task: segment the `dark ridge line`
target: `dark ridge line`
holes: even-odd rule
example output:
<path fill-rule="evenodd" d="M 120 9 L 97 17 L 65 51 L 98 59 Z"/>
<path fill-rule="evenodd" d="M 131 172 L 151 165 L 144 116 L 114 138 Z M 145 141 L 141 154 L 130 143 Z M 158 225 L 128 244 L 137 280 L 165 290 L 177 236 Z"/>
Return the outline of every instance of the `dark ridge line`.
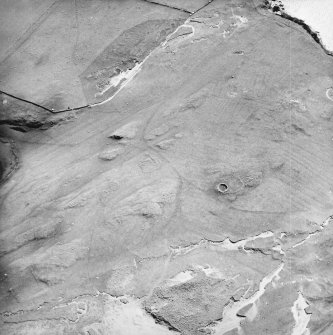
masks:
<path fill-rule="evenodd" d="M 18 151 L 14 141 L 10 139 L 2 137 L 0 137 L 0 142 L 5 143 L 9 143 L 10 147 L 11 154 L 13 155 L 13 161 L 11 165 L 12 165 L 9 172 L 5 175 L 0 176 L 0 185 L 3 185 L 12 175 L 19 167 L 20 162 L 19 159 Z M 2 257 L 1 254 L 0 257 Z"/>
<path fill-rule="evenodd" d="M 149 315 L 154 319 L 155 323 L 166 327 L 169 330 L 174 331 L 180 333 L 182 332 L 174 326 L 167 320 L 163 317 L 159 315 L 153 313 L 149 308 L 145 308 L 146 313 Z"/>
<path fill-rule="evenodd" d="M 191 32 L 186 32 L 180 35 L 176 35 L 178 36 L 172 38 L 171 39 L 172 35 L 169 40 L 168 38 L 168 41 L 171 41 L 180 37 L 185 36 L 193 33 Z"/>
<path fill-rule="evenodd" d="M 260 15 L 266 16 L 266 15 L 262 13 L 257 9 L 260 8 L 267 10 L 276 16 L 280 16 L 286 20 L 291 21 L 301 26 L 315 41 L 323 50 L 328 56 L 333 56 L 333 51 L 329 51 L 324 45 L 320 37 L 320 33 L 313 31 L 311 27 L 303 20 L 292 16 L 287 13 L 286 13 L 284 9 L 279 7 L 280 13 L 281 14 L 275 13 L 266 1 L 262 1 L 264 2 L 256 5 L 255 0 L 251 0 L 255 8 Z"/>
<path fill-rule="evenodd" d="M 305 21 L 292 16 L 283 11 L 279 11 L 281 12 L 281 15 L 280 16 L 285 19 L 293 22 L 301 26 L 306 32 L 310 34 L 310 36 L 317 42 L 327 55 L 332 56 L 333 56 L 333 51 L 329 51 L 324 45 L 321 38 L 320 37 L 320 33 L 313 31 L 312 29 Z"/>
<path fill-rule="evenodd" d="M 160 3 L 156 1 L 150 0 L 142 0 L 142 1 L 153 4 L 158 5 L 169 8 L 177 10 L 190 14 L 194 14 L 194 12 L 189 11 L 183 8 L 172 6 L 166 4 Z"/>

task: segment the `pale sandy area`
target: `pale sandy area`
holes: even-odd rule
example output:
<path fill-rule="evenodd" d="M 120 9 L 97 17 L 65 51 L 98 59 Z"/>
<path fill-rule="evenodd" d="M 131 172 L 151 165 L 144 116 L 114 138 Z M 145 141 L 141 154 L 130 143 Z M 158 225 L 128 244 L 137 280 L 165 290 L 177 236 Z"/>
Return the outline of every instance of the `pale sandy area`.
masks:
<path fill-rule="evenodd" d="M 282 0 L 285 7 L 285 11 L 289 14 L 300 19 L 304 20 L 314 31 L 318 31 L 320 35 L 323 44 L 328 51 L 333 51 L 333 31 L 332 27 L 333 17 L 333 0 Z"/>

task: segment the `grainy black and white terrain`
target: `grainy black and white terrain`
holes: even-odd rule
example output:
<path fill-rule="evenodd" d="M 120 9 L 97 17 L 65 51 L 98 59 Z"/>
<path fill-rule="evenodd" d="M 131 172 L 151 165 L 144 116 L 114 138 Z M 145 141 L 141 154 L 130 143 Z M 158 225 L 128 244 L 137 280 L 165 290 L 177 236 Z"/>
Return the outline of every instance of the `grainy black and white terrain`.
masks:
<path fill-rule="evenodd" d="M 287 15 L 276 15 L 270 1 L 252 0 L 93 0 L 2 0 L 0 4 L 0 175 L 0 335 L 160 335 L 164 334 L 271 335 L 333 335 L 333 59 L 306 25 Z"/>

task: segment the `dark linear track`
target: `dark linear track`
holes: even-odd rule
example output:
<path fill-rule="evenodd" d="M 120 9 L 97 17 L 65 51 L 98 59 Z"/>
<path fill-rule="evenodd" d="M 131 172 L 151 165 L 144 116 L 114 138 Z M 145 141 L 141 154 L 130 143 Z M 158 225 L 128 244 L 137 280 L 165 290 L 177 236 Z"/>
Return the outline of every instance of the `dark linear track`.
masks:
<path fill-rule="evenodd" d="M 23 102 L 30 104 L 45 110 L 51 113 L 55 114 L 78 110 L 86 108 L 90 108 L 93 106 L 91 105 L 87 105 L 71 108 L 56 111 L 53 109 L 51 109 L 34 102 L 21 98 L 4 91 L 0 90 L 0 94 L 2 94 L 10 97 Z"/>
<path fill-rule="evenodd" d="M 194 13 L 183 8 L 174 6 L 171 6 L 167 4 L 156 2 L 158 1 L 148 0 L 142 0 L 145 2 L 161 6 L 177 10 L 190 14 L 192 14 Z"/>
<path fill-rule="evenodd" d="M 194 15 L 195 14 L 207 6 L 212 2 L 215 0 L 210 0 L 204 5 L 195 11 L 193 12 L 186 9 L 180 7 L 172 6 L 171 6 L 167 4 L 157 2 L 159 1 L 149 0 L 141 0 L 149 3 L 154 4 L 169 8 L 177 10 L 190 14 L 190 16 Z"/>
<path fill-rule="evenodd" d="M 0 94 L 2 94 L 23 102 L 33 105 L 49 112 L 50 113 L 54 114 L 63 113 L 71 111 L 75 111 L 87 108 L 90 108 L 99 104 L 103 102 L 103 101 L 72 108 L 69 108 L 56 111 L 53 109 L 48 108 L 32 101 L 24 99 L 4 91 L 0 90 Z M 190 17 L 194 15 L 206 7 L 214 1 L 215 0 L 210 0 L 204 5 L 195 11 L 193 12 L 186 10 L 186 9 L 170 6 L 166 4 L 163 4 L 153 0 L 141 0 L 149 3 L 166 7 L 181 11 L 188 13 Z M 52 5 L 51 7 L 57 2 L 56 0 Z"/>
<path fill-rule="evenodd" d="M 9 93 L 5 92 L 1 90 L 0 89 L 0 93 L 4 95 L 8 96 L 21 101 L 27 103 L 28 103 L 35 106 L 43 109 L 49 112 L 53 113 L 54 112 L 50 109 L 46 107 L 33 102 L 19 97 L 13 95 Z"/>

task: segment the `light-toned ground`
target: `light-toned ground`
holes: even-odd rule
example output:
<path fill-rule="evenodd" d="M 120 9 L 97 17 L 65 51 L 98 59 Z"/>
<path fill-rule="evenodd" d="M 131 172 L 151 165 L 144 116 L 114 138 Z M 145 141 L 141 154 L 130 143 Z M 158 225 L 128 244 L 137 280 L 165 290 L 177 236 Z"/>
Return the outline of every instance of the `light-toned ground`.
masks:
<path fill-rule="evenodd" d="M 0 81 L 1 89 L 24 98 L 34 97 L 34 101 L 51 108 L 60 109 L 85 105 L 94 101 L 84 90 L 84 85 L 81 81 L 83 72 L 105 51 L 110 51 L 110 43 L 118 38 L 123 46 L 127 44 L 131 47 L 135 58 L 134 41 L 139 45 L 140 39 L 147 38 L 151 45 L 141 46 L 141 53 L 149 53 L 149 49 L 159 43 L 158 39 L 163 37 L 163 29 L 168 29 L 168 24 L 176 20 L 185 20 L 187 14 L 165 7 L 148 4 L 144 1 L 129 0 L 119 1 L 77 1 L 33 1 L 35 8 L 30 5 L 31 1 L 19 0 L 13 5 L 11 1 L 1 1 L 0 10 L 4 19 L 1 20 L 2 32 L 1 38 L 5 42 L 0 61 Z M 140 24 L 148 27 L 150 19 L 159 22 L 159 27 L 155 24 L 151 33 L 152 36 L 140 36 Z M 132 29 L 139 34 L 126 36 L 125 41 L 121 39 L 122 33 Z M 117 49 L 112 48 L 115 54 L 113 58 L 117 56 Z M 112 57 L 109 66 L 114 66 Z"/>
<path fill-rule="evenodd" d="M 1 186 L 0 237 L 0 266 L 1 335 L 95 334 L 181 334 L 185 335 L 208 334 L 264 334 L 299 335 L 300 331 L 328 335 L 332 333 L 333 306 L 331 300 L 333 283 L 332 256 L 332 161 L 332 127 L 333 105 L 329 90 L 333 83 L 333 61 L 303 28 L 264 9 L 259 2 L 215 0 L 192 16 L 181 11 L 138 0 L 134 5 L 157 10 L 162 29 L 151 38 L 141 40 L 134 54 L 148 55 L 138 63 L 139 71 L 105 103 L 73 113 L 47 130 L 32 130 L 23 134 L 1 125 L 2 135 L 15 141 L 20 161 L 19 169 Z M 103 36 L 103 44 L 118 48 L 101 49 L 101 54 L 87 63 L 85 69 L 103 70 L 115 54 L 129 60 L 128 47 L 142 33 L 132 28 L 142 19 L 138 29 L 159 28 L 156 22 L 135 15 L 120 3 L 118 16 L 128 18 L 118 35 Z M 222 193 L 217 191 L 217 184 L 226 185 Z M 93 25 L 96 29 L 105 22 L 101 19 Z M 174 23 L 174 35 L 170 29 L 170 15 Z M 83 54 L 96 50 L 88 45 Z M 97 86 L 85 87 L 91 93 Z M 70 100 L 72 90 L 65 97 Z"/>
<path fill-rule="evenodd" d="M 284 5 L 286 12 L 292 16 L 296 17 L 305 21 L 313 30 L 318 32 L 325 47 L 329 51 L 333 52 L 333 31 L 332 27 L 333 9 L 333 2 L 330 0 L 281 0 Z"/>

